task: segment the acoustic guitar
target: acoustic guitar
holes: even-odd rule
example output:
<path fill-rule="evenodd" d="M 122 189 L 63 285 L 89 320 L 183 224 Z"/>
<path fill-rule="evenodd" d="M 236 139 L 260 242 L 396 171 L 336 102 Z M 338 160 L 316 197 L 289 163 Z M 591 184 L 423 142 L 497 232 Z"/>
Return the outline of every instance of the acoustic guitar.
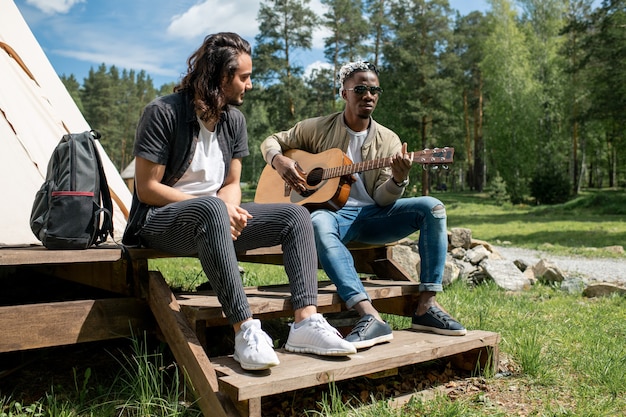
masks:
<path fill-rule="evenodd" d="M 311 211 L 322 208 L 333 210 L 338 210 L 345 204 L 349 196 L 351 184 L 355 181 L 351 175 L 360 172 L 388 167 L 391 163 L 391 157 L 383 158 L 355 163 L 350 160 L 341 149 L 335 148 L 316 154 L 312 154 L 298 149 L 287 150 L 284 155 L 296 161 L 305 172 L 305 190 L 301 192 L 292 189 L 268 163 L 260 176 L 254 200 L 257 203 L 293 203 L 305 206 Z M 454 147 L 427 149 L 410 153 L 411 159 L 414 163 L 425 165 L 445 165 L 453 162 Z"/>

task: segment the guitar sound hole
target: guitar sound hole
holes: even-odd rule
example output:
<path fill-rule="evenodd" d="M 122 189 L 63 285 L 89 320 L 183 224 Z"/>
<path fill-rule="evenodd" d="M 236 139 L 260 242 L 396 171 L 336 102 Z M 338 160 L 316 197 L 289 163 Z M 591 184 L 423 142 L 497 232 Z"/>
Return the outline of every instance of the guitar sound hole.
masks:
<path fill-rule="evenodd" d="M 313 187 L 319 185 L 322 180 L 323 169 L 321 168 L 314 168 L 308 175 L 306 181 L 308 186 Z"/>

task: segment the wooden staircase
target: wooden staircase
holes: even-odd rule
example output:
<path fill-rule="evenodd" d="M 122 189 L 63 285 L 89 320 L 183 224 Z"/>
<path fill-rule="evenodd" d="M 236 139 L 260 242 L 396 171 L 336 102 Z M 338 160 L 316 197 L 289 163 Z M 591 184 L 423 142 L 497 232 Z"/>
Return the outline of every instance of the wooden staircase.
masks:
<path fill-rule="evenodd" d="M 169 301 L 167 306 L 150 301 L 150 305 L 159 323 L 163 321 L 159 316 L 170 314 L 182 317 L 176 327 L 180 329 L 185 321 L 191 326 L 183 333 L 165 335 L 170 346 L 183 346 L 176 356 L 179 363 L 206 364 L 206 369 L 195 369 L 196 380 L 202 380 L 202 375 L 210 374 L 211 388 L 204 386 L 205 393 L 211 390 L 225 394 L 227 398 L 214 398 L 221 402 L 225 409 L 234 408 L 238 416 L 261 417 L 263 412 L 261 406 L 263 397 L 344 380 L 443 358 L 459 356 L 463 362 L 472 364 L 473 369 L 495 369 L 498 359 L 498 348 L 500 337 L 497 333 L 482 331 L 468 331 L 467 335 L 460 337 L 445 336 L 415 331 L 409 329 L 394 331 L 394 338 L 391 342 L 360 351 L 348 357 L 322 357 L 315 355 L 290 353 L 282 349 L 276 350 L 281 364 L 266 371 L 244 371 L 231 355 L 208 358 L 205 348 L 217 341 L 203 339 L 204 328 L 227 324 L 216 296 L 210 292 L 173 294 L 166 296 Z M 413 282 L 371 279 L 366 279 L 363 284 L 378 310 L 385 313 L 407 316 L 412 314 L 418 292 L 418 284 Z M 261 287 L 248 287 L 246 291 L 254 316 L 262 320 L 291 316 L 293 312 L 289 299 L 290 295 L 287 284 Z M 334 284 L 320 281 L 318 295 L 318 311 L 327 314 L 345 311 L 345 307 L 337 295 Z M 169 292 L 162 277 L 158 272 L 150 272 L 151 295 L 157 293 L 156 286 L 164 293 Z"/>
<path fill-rule="evenodd" d="M 141 327 L 157 326 L 173 353 L 197 399 L 197 403 L 205 416 L 244 417 L 262 416 L 261 401 L 264 397 L 308 387 L 318 386 L 437 359 L 458 357 L 482 367 L 494 367 L 498 360 L 499 334 L 475 330 L 462 337 L 441 336 L 409 330 L 395 331 L 391 342 L 360 351 L 346 358 L 333 358 L 277 351 L 282 364 L 267 371 L 246 373 L 228 354 L 209 357 L 207 348 L 214 343 L 208 330 L 227 324 L 216 296 L 210 292 L 188 293 L 173 293 L 161 274 L 148 268 L 148 260 L 168 255 L 145 249 L 131 250 L 130 257 L 124 256 L 118 246 L 80 251 L 51 251 L 41 248 L 0 249 L 0 268 L 33 268 L 58 277 L 118 294 L 112 299 L 78 300 L 40 304 L 0 306 L 0 353 L 21 350 L 129 336 L 128 323 Z M 358 271 L 374 276 L 363 281 L 375 307 L 381 312 L 405 316 L 411 316 L 418 293 L 418 286 L 392 258 L 390 246 L 351 248 Z M 294 316 L 287 284 L 246 288 L 253 315 L 262 320 Z M 318 310 L 327 316 L 346 311 L 331 282 L 319 282 Z M 241 261 L 282 264 L 281 248 L 266 248 L 239 255 Z M 43 329 L 45 337 L 37 331 L 27 329 Z"/>

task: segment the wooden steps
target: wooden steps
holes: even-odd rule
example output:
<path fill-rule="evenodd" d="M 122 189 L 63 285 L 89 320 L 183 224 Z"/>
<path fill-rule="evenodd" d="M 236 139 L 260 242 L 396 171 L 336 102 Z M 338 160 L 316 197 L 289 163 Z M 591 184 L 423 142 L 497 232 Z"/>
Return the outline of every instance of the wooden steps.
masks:
<path fill-rule="evenodd" d="M 206 340 L 208 327 L 227 325 L 217 298 L 210 292 L 174 294 L 159 272 L 149 271 L 148 260 L 171 256 L 148 249 L 130 249 L 130 257 L 125 257 L 119 247 L 113 245 L 82 251 L 50 251 L 41 247 L 0 249 L 0 282 L 6 271 L 41 273 L 114 293 L 113 298 L 50 302 L 42 304 L 19 304 L 0 307 L 0 329 L 6 337 L 0 345 L 0 352 L 29 349 L 98 340 L 127 335 L 129 319 L 150 327 L 156 323 L 182 369 L 204 415 L 224 417 L 261 417 L 261 398 L 277 394 L 353 378 L 446 357 L 456 358 L 473 368 L 480 357 L 480 367 L 495 365 L 498 358 L 499 334 L 475 330 L 462 337 L 441 336 L 407 330 L 396 331 L 392 342 L 361 351 L 347 358 L 330 358 L 313 355 L 287 353 L 279 349 L 280 365 L 262 373 L 244 372 L 231 356 L 223 356 L 223 350 L 210 359 L 206 349 L 212 341 Z M 358 272 L 377 276 L 364 280 L 364 285 L 376 308 L 381 312 L 410 317 L 416 304 L 418 286 L 392 258 L 392 245 L 378 247 L 358 246 L 350 247 Z M 293 316 L 288 284 L 245 288 L 253 314 L 261 320 Z M 318 282 L 318 310 L 328 316 L 345 310 L 345 305 L 338 297 L 335 286 L 329 281 Z M 239 261 L 275 264 L 283 263 L 280 247 L 255 249 L 238 255 Z"/>
<path fill-rule="evenodd" d="M 467 335 L 460 337 L 444 336 L 407 329 L 394 332 L 394 341 L 360 351 L 348 357 L 323 357 L 316 355 L 288 353 L 283 349 L 276 350 L 280 360 L 280 365 L 265 371 L 244 371 L 231 355 L 207 358 L 212 366 L 211 374 L 217 379 L 218 391 L 227 395 L 240 416 L 258 417 L 262 415 L 261 402 L 264 397 L 349 379 L 443 358 L 450 357 L 472 369 L 489 367 L 493 369 L 497 362 L 500 337 L 497 333 L 482 331 L 469 331 Z M 381 312 L 409 317 L 415 305 L 415 299 L 419 293 L 418 284 L 413 282 L 366 279 L 364 285 L 373 302 Z M 216 296 L 210 292 L 173 294 L 175 303 L 198 335 L 203 333 L 202 328 L 227 324 Z M 259 287 L 247 287 L 246 292 L 254 316 L 262 320 L 279 317 L 287 317 L 293 315 L 288 284 Z M 323 313 L 345 311 L 345 306 L 337 296 L 336 289 L 332 283 L 324 281 L 318 284 L 318 310 Z M 212 341 L 201 338 L 197 340 L 204 346 L 211 345 Z"/>
<path fill-rule="evenodd" d="M 459 337 L 445 336 L 408 330 L 394 331 L 394 338 L 391 342 L 360 351 L 348 357 L 323 357 L 315 355 L 289 353 L 280 348 L 277 352 L 281 364 L 266 371 L 244 371 L 231 356 L 210 358 L 217 374 L 220 390 L 228 394 L 232 400 L 239 403 L 247 401 L 250 416 L 261 414 L 257 411 L 262 397 L 353 378 L 404 366 L 472 352 L 477 361 L 479 357 L 485 362 L 496 359 L 500 336 L 496 333 L 484 331 L 469 331 L 467 335 Z M 238 404 L 238 408 L 242 409 L 242 404 Z"/>

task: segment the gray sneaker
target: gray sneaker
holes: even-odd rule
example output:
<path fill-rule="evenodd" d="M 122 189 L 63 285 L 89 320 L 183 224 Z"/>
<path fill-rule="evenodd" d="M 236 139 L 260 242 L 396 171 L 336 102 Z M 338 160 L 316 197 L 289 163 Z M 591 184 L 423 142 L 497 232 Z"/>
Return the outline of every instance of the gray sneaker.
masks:
<path fill-rule="evenodd" d="M 297 328 L 292 324 L 285 347 L 287 351 L 299 353 L 311 353 L 319 355 L 332 356 L 344 356 L 356 353 L 356 349 L 351 343 L 347 342 L 335 328 L 331 326 L 321 314 L 317 313 L 308 318 Z"/>
<path fill-rule="evenodd" d="M 261 328 L 260 320 L 255 319 L 244 322 L 241 326 L 241 330 L 236 333 L 235 338 L 235 350 L 233 358 L 238 362 L 244 370 L 263 370 L 279 364 L 279 360 L 273 348 L 271 338 Z"/>
<path fill-rule="evenodd" d="M 346 336 L 346 340 L 350 342 L 358 349 L 367 348 L 375 345 L 376 344 L 387 342 L 393 340 L 393 333 L 391 327 L 385 322 L 378 321 L 374 316 L 367 314 L 360 318 L 350 333 Z"/>
<path fill-rule="evenodd" d="M 464 326 L 454 319 L 448 314 L 435 305 L 428 308 L 426 313 L 420 316 L 412 315 L 412 329 L 427 331 L 443 335 L 456 336 L 461 336 L 466 335 L 467 331 Z"/>

